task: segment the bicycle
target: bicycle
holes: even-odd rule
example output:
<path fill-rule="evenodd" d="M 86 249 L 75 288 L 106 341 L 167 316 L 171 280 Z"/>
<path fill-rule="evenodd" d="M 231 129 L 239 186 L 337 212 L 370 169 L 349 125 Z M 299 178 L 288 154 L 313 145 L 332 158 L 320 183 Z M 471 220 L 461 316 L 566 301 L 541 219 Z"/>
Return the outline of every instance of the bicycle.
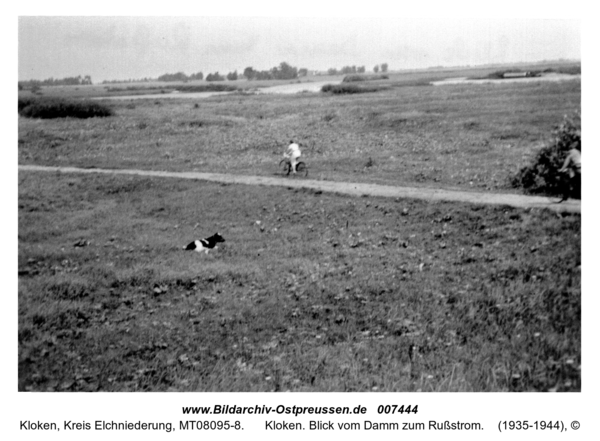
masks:
<path fill-rule="evenodd" d="M 283 158 L 279 164 L 279 168 L 284 176 L 288 176 L 292 171 L 291 161 L 287 158 Z M 308 176 L 308 168 L 304 162 L 298 162 L 296 165 L 296 174 L 304 177 Z"/>
<path fill-rule="evenodd" d="M 557 193 L 561 196 L 557 203 L 560 203 L 569 199 L 581 199 L 581 174 L 574 171 L 570 172 L 566 170 L 561 172 L 562 175 L 559 180 L 559 185 Z"/>

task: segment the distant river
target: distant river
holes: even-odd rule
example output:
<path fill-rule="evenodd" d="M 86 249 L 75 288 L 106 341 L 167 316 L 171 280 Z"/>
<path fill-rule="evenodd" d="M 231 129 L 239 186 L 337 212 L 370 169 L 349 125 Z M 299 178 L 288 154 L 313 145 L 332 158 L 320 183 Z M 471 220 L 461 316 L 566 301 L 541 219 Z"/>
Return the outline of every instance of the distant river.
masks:
<path fill-rule="evenodd" d="M 200 99 L 207 98 L 215 96 L 232 94 L 237 92 L 172 92 L 170 93 L 128 95 L 101 97 L 95 99 L 125 100 L 146 99 Z M 293 94 L 305 92 L 319 92 L 324 85 L 329 84 L 337 84 L 341 81 L 324 81 L 322 82 L 309 82 L 288 84 L 254 89 L 251 93 L 260 94 Z"/>
<path fill-rule="evenodd" d="M 515 78 L 493 79 L 470 79 L 466 77 L 453 78 L 437 81 L 433 81 L 431 84 L 435 86 L 465 84 L 487 84 L 491 83 L 494 84 L 517 83 L 543 82 L 552 81 L 560 81 L 580 79 L 581 75 L 558 74 L 553 73 L 535 77 L 523 77 Z"/>
<path fill-rule="evenodd" d="M 171 99 L 192 98 L 199 99 L 206 98 L 219 95 L 226 95 L 231 92 L 172 92 L 170 93 L 146 94 L 113 96 L 97 97 L 95 99 L 125 100 L 146 99 Z"/>
<path fill-rule="evenodd" d="M 339 84 L 341 81 L 324 81 L 320 82 L 310 82 L 281 85 L 258 89 L 258 94 L 292 94 L 306 92 L 319 92 L 324 85 L 329 84 Z"/>

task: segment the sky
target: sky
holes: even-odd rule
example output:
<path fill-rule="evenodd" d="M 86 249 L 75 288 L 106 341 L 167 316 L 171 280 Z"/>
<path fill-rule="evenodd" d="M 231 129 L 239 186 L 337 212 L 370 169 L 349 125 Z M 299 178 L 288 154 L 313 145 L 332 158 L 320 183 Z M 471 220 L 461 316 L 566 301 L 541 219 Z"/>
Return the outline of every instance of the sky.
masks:
<path fill-rule="evenodd" d="M 427 18 L 328 16 L 307 17 L 295 16 L 126 16 L 86 15 L 76 16 L 20 15 L 18 19 L 18 80 L 57 78 L 90 75 L 94 83 L 111 80 L 154 78 L 166 73 L 184 72 L 189 75 L 196 72 L 225 74 L 236 70 L 241 73 L 248 66 L 258 70 L 270 69 L 284 61 L 296 67 L 318 70 L 356 65 L 371 71 L 376 64 L 387 63 L 390 70 L 421 68 L 436 66 L 456 66 L 563 59 L 581 59 L 580 19 L 574 18 Z"/>

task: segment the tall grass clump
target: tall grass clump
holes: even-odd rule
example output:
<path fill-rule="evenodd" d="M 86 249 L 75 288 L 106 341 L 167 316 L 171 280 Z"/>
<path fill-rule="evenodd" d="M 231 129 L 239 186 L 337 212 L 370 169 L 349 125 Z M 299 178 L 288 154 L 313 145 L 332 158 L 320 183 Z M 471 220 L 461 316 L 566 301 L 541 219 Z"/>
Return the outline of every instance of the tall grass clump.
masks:
<path fill-rule="evenodd" d="M 562 123 L 555 129 L 552 141 L 537 152 L 530 164 L 520 169 L 512 179 L 511 183 L 514 188 L 523 188 L 527 193 L 553 196 L 562 195 L 563 189 L 569 176 L 559 172 L 570 149 L 574 148 L 581 151 L 581 122 L 579 113 L 572 116 L 565 115 Z M 576 193 L 580 194 L 580 189 L 575 189 Z"/>
<path fill-rule="evenodd" d="M 105 117 L 113 115 L 113 110 L 109 107 L 103 104 L 87 100 L 69 100 L 57 98 L 47 98 L 19 98 L 18 103 L 18 111 L 20 115 L 25 117 L 46 119 L 71 117 L 76 118 L 80 118 Z"/>

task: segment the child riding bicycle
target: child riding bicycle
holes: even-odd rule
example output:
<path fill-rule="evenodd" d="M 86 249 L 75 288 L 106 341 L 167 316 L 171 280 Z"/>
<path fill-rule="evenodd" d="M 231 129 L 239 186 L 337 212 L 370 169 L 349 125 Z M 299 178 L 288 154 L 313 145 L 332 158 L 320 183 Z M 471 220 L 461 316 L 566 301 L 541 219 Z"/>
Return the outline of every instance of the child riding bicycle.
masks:
<path fill-rule="evenodd" d="M 562 173 L 568 173 L 569 179 L 568 189 L 562 197 L 561 202 L 580 192 L 581 188 L 581 152 L 576 148 L 572 148 L 569 152 L 562 166 L 558 171 Z"/>
<path fill-rule="evenodd" d="M 292 170 L 295 175 L 297 167 L 298 162 L 298 158 L 300 158 L 301 154 L 300 148 L 298 143 L 295 143 L 292 139 L 289 145 L 286 150 L 283 156 L 290 161 Z"/>

